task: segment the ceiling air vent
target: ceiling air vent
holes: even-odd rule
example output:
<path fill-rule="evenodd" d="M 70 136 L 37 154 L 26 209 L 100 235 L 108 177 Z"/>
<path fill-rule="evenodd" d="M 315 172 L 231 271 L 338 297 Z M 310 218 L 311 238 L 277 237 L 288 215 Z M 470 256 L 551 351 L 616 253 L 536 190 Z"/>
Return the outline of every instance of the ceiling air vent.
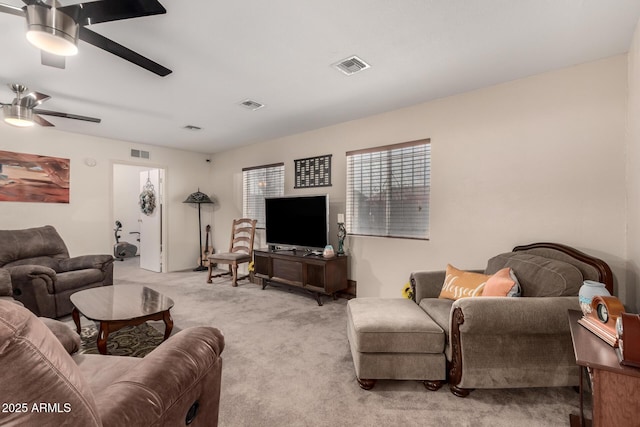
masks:
<path fill-rule="evenodd" d="M 150 158 L 150 154 L 148 151 L 133 149 L 131 149 L 131 157 L 141 158 L 145 159 L 149 159 Z"/>
<path fill-rule="evenodd" d="M 352 75 L 363 70 L 370 68 L 370 65 L 361 59 L 356 56 L 352 56 L 334 64 L 333 66 L 347 75 Z"/>
<path fill-rule="evenodd" d="M 250 110 L 254 111 L 264 107 L 265 105 L 255 101 L 248 99 L 241 102 L 240 101 L 240 105 Z"/>

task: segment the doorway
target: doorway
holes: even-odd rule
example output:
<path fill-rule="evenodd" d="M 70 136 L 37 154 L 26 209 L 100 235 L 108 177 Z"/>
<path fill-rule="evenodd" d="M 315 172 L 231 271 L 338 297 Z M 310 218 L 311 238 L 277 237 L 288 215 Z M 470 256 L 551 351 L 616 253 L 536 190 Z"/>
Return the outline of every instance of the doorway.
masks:
<path fill-rule="evenodd" d="M 116 243 L 115 234 L 119 234 L 121 248 L 123 243 L 135 246 L 135 256 L 140 268 L 155 272 L 166 272 L 166 254 L 164 250 L 166 239 L 164 220 L 164 206 L 165 172 L 164 168 L 146 165 L 113 163 L 112 174 L 112 222 L 114 230 L 114 246 Z M 120 231 L 116 231 L 117 221 L 121 226 Z"/>

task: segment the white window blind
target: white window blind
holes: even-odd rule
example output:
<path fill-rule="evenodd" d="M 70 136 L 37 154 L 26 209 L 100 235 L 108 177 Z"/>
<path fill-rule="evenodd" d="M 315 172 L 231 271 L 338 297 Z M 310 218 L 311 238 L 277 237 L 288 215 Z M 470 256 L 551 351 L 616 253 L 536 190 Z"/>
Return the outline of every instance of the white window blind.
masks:
<path fill-rule="evenodd" d="M 284 163 L 275 164 L 252 167 L 243 169 L 243 216 L 246 218 L 256 219 L 258 228 L 265 228 L 265 198 L 284 196 Z"/>
<path fill-rule="evenodd" d="M 429 139 L 362 150 L 347 152 L 347 202 L 346 225 L 348 234 L 423 239 L 429 239 L 429 215 L 431 152 Z"/>

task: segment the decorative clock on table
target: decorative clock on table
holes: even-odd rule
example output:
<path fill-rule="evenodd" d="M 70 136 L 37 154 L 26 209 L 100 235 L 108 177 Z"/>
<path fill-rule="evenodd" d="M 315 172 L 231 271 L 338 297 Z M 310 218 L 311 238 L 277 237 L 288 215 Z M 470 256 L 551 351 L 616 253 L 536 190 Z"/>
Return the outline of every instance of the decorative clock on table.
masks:
<path fill-rule="evenodd" d="M 581 318 L 578 322 L 597 336 L 613 347 L 618 347 L 618 339 L 616 331 L 616 322 L 618 318 L 624 311 L 624 307 L 618 298 L 611 296 L 595 296 L 591 303 L 591 312 Z"/>

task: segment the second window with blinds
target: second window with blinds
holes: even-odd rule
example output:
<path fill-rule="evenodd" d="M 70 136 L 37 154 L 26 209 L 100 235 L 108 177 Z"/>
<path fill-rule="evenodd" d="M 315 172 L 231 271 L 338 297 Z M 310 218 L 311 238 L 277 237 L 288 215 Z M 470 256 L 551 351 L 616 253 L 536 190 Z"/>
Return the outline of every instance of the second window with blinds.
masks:
<path fill-rule="evenodd" d="M 257 220 L 257 228 L 265 228 L 265 206 L 264 199 L 271 197 L 279 197 L 284 195 L 284 163 L 272 164 L 246 168 L 243 169 L 243 217 Z"/>
<path fill-rule="evenodd" d="M 347 153 L 347 191 L 346 198 L 347 204 L 346 225 L 348 234 L 374 236 L 425 239 L 429 239 L 429 211 L 431 158 L 430 139 L 416 141 L 348 152 Z"/>

